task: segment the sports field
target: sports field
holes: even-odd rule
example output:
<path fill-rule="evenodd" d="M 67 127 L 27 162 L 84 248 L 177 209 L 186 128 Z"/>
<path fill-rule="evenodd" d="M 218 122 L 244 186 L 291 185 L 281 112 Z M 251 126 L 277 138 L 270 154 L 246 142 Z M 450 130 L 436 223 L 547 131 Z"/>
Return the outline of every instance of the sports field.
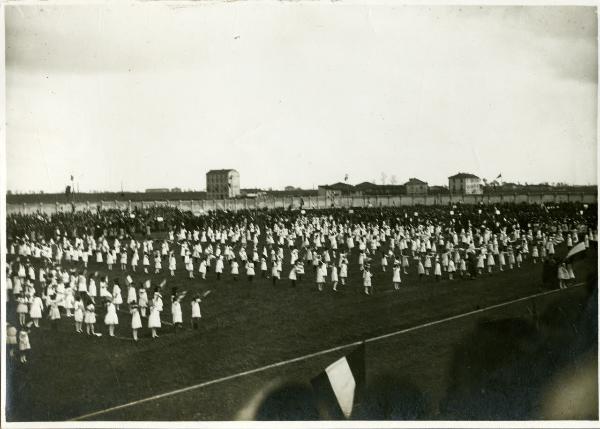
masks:
<path fill-rule="evenodd" d="M 98 420 L 233 420 L 253 395 L 274 380 L 308 381 L 327 365 L 351 349 L 342 349 L 230 379 L 106 412 L 89 414 L 317 352 L 544 292 L 541 286 L 541 264 L 534 265 L 528 261 L 519 269 L 468 280 L 418 281 L 414 266 L 403 276 L 401 291 L 392 290 L 390 272 L 384 273 L 376 262 L 373 266 L 375 295 L 368 297 L 363 294 L 353 253 L 349 272 L 350 284 L 337 293 L 331 291 L 317 292 L 313 282 L 312 267 L 308 267 L 305 279 L 293 290 L 285 278 L 274 287 L 269 279 L 259 279 L 250 285 L 243 277 L 235 283 L 227 274 L 219 282 L 211 272 L 205 280 L 188 280 L 182 269 L 168 281 L 166 292 L 173 286 L 192 291 L 213 291 L 202 303 L 202 325 L 199 331 L 191 330 L 188 322 L 183 331 L 175 333 L 171 325 L 163 325 L 159 339 L 152 340 L 144 328 L 139 343 L 130 340 L 129 315 L 122 311 L 116 338 L 98 338 L 74 333 L 73 319 L 61 318 L 59 332 L 50 331 L 48 320 L 42 320 L 42 327 L 30 333 L 32 348 L 28 365 L 11 364 L 8 368 L 7 421 L 63 420 L 81 417 Z M 438 404 L 448 387 L 449 370 L 456 347 L 463 343 L 464 337 L 481 319 L 515 317 L 531 320 L 548 309 L 561 308 L 567 318 L 575 320 L 586 300 L 586 288 L 577 286 L 568 289 L 416 329 L 393 337 L 366 343 L 367 379 L 374 379 L 383 374 L 410 379 L 427 397 L 427 417 L 440 418 Z M 591 247 L 586 259 L 574 264 L 578 282 L 582 282 L 596 269 L 597 251 Z M 108 277 L 123 280 L 128 273 L 115 270 Z M 182 305 L 185 316 L 190 314 L 189 293 Z M 163 321 L 170 321 L 169 305 L 165 305 Z M 144 281 L 147 275 L 131 274 L 136 282 Z M 152 276 L 154 285 L 164 277 Z M 106 327 L 99 325 L 97 330 L 106 334 Z M 92 262 L 90 269 L 103 271 Z M 565 251 L 564 245 L 557 249 L 559 255 Z"/>

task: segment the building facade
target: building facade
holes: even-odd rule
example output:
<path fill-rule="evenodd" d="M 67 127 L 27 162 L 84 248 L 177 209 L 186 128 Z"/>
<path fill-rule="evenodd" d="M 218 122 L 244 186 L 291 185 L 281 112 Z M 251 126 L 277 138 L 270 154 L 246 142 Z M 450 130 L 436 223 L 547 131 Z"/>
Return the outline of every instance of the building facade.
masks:
<path fill-rule="evenodd" d="M 478 176 L 468 173 L 459 173 L 449 177 L 449 190 L 451 194 L 475 195 L 479 195 L 483 193 L 483 191 L 480 178 Z"/>
<path fill-rule="evenodd" d="M 223 169 L 219 170 L 210 170 L 206 175 L 206 181 L 207 199 L 221 199 L 232 198 L 240 196 L 240 177 L 237 171 L 233 169 Z"/>
<path fill-rule="evenodd" d="M 428 192 L 428 183 L 415 178 L 410 178 L 408 182 L 405 183 L 406 195 L 426 195 Z"/>
<path fill-rule="evenodd" d="M 320 185 L 318 188 L 318 196 L 324 196 L 330 198 L 336 197 L 354 195 L 354 186 L 345 183 L 339 182 L 332 185 Z"/>

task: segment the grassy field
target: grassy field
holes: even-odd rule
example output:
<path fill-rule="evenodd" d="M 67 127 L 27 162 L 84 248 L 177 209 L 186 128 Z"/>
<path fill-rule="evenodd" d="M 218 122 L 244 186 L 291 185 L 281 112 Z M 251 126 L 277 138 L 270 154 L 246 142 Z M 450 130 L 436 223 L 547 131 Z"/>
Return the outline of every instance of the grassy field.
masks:
<path fill-rule="evenodd" d="M 171 326 L 164 325 L 159 339 L 150 340 L 148 330 L 143 328 L 139 344 L 130 340 L 130 317 L 122 312 L 117 330 L 118 338 L 94 338 L 75 333 L 72 319 L 62 318 L 58 332 L 50 331 L 48 320 L 30 334 L 32 349 L 27 366 L 12 364 L 7 368 L 7 421 L 63 420 L 288 359 L 529 295 L 541 291 L 541 264 L 525 263 L 521 269 L 465 281 L 419 282 L 412 266 L 408 276 L 403 276 L 401 291 L 392 291 L 390 272 L 382 273 L 376 263 L 374 280 L 375 295 L 363 296 L 354 255 L 350 265 L 350 285 L 337 294 L 329 290 L 319 293 L 312 282 L 312 268 L 307 267 L 307 277 L 293 290 L 286 279 L 274 286 L 266 279 L 259 279 L 250 286 L 244 278 L 235 283 L 227 273 L 220 282 L 210 272 L 206 280 L 188 280 L 182 270 L 168 282 L 166 296 L 171 286 L 192 291 L 213 290 L 202 304 L 202 325 L 199 331 L 191 330 L 188 322 L 183 331 L 175 333 Z M 231 420 L 252 394 L 273 379 L 308 380 L 345 351 L 341 351 L 287 366 L 94 417 L 99 420 Z M 369 378 L 386 373 L 402 373 L 416 380 L 429 399 L 429 416 L 439 415 L 436 405 L 445 390 L 445 374 L 455 346 L 461 343 L 461 335 L 480 319 L 490 315 L 482 315 L 458 320 L 369 345 L 367 352 L 367 369 Z M 555 302 L 561 294 L 572 296 L 564 304 L 571 309 L 581 307 L 582 287 L 540 299 L 540 309 Z M 595 250 L 574 267 L 580 281 L 596 268 L 597 254 Z M 508 313 L 527 318 L 531 310 L 530 302 L 492 311 L 492 317 L 505 317 Z M 189 298 L 182 303 L 184 318 L 190 314 Z M 123 279 L 128 273 L 117 270 L 109 276 Z M 162 321 L 170 321 L 168 299 Z M 137 283 L 148 276 L 132 275 Z M 162 277 L 151 276 L 155 285 Z M 99 331 L 106 333 L 106 328 L 98 323 Z"/>

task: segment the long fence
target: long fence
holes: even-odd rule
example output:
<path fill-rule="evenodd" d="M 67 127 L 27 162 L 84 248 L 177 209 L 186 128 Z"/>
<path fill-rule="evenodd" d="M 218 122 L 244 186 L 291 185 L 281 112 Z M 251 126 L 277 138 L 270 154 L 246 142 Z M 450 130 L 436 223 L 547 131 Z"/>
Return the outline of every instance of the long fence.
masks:
<path fill-rule="evenodd" d="M 7 213 L 33 214 L 39 212 L 49 214 L 60 212 L 81 211 L 89 211 L 96 212 L 100 210 L 146 208 L 162 206 L 177 207 L 184 211 L 189 211 L 199 215 L 212 210 L 228 210 L 235 211 L 247 209 L 301 208 L 358 207 L 381 207 L 427 205 L 446 205 L 455 203 L 468 204 L 535 203 L 539 204 L 546 203 L 570 202 L 597 203 L 597 193 L 530 193 L 522 194 L 451 195 L 419 195 L 350 196 L 331 197 L 322 196 L 250 198 L 214 200 L 124 201 L 76 202 L 72 204 L 68 203 L 35 203 L 7 204 Z"/>

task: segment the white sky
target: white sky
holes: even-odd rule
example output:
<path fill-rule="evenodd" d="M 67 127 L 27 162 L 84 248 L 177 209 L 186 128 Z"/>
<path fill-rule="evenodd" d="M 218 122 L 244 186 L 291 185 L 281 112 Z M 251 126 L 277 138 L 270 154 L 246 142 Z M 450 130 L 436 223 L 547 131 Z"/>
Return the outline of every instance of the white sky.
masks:
<path fill-rule="evenodd" d="M 350 184 L 366 180 L 381 182 L 381 173 L 395 175 L 399 184 L 414 176 L 435 184 L 447 184 L 447 176 L 463 170 L 492 180 L 501 172 L 505 181 L 596 183 L 597 117 L 597 9 L 588 7 L 471 7 L 363 5 L 340 2 L 204 2 L 187 6 L 159 3 L 42 6 L 6 6 L 7 155 L 7 189 L 62 191 L 73 173 L 81 190 L 127 190 L 142 190 L 148 187 L 205 188 L 205 172 L 212 168 L 237 168 L 243 187 L 313 186 L 340 181 L 348 172 Z"/>

